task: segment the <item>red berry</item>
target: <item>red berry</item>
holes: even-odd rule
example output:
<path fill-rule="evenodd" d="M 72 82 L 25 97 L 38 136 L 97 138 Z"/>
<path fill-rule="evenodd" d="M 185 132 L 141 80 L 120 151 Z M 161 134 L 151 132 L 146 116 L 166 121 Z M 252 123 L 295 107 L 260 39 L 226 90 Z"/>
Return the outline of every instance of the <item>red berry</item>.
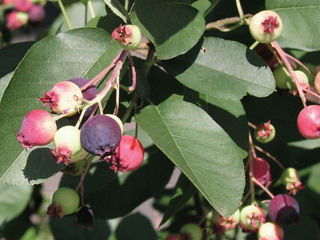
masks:
<path fill-rule="evenodd" d="M 133 50 L 139 47 L 141 40 L 141 33 L 139 27 L 135 25 L 121 25 L 112 32 L 112 38 L 118 41 L 123 48 L 127 50 Z"/>
<path fill-rule="evenodd" d="M 263 185 L 268 186 L 271 184 L 271 179 L 270 166 L 268 162 L 262 158 L 256 157 L 257 158 L 253 158 L 253 174 L 254 176 L 257 180 L 259 182 Z"/>
<path fill-rule="evenodd" d="M 301 110 L 300 112 L 297 119 L 297 126 L 300 133 L 303 137 L 307 138 L 311 138 L 311 139 L 320 137 L 320 106 L 318 105 L 310 105 Z"/>
<path fill-rule="evenodd" d="M 39 22 L 43 20 L 45 17 L 45 11 L 43 6 L 41 5 L 33 5 L 29 12 L 29 17 L 30 21 L 36 23 L 34 22 Z"/>
<path fill-rule="evenodd" d="M 274 197 L 270 202 L 269 207 L 269 216 L 271 220 L 271 221 L 275 222 L 281 225 L 286 224 L 291 224 L 297 222 L 299 217 L 299 206 L 296 200 L 292 197 L 288 195 L 284 194 L 279 194 Z"/>
<path fill-rule="evenodd" d="M 19 11 L 26 12 L 30 11 L 30 9 L 31 9 L 33 5 L 31 1 L 29 0 L 15 0 L 15 9 Z"/>
<path fill-rule="evenodd" d="M 62 113 L 66 113 L 70 112 L 71 113 L 76 110 L 81 105 L 83 96 L 81 91 L 79 87 L 75 84 L 69 81 L 64 81 L 56 84 L 50 91 L 46 92 L 44 97 L 43 98 L 39 98 L 39 100 L 50 107 L 52 111 L 59 114 Z"/>
<path fill-rule="evenodd" d="M 7 28 L 11 30 L 15 30 L 20 28 L 25 25 L 28 21 L 28 17 L 29 18 L 27 13 L 21 12 L 11 11 L 13 12 L 8 13 L 6 17 L 6 24 Z"/>
<path fill-rule="evenodd" d="M 115 151 L 115 155 L 106 160 L 108 161 L 107 162 L 111 164 L 110 169 L 117 171 L 125 172 L 126 171 L 132 171 L 136 169 L 142 164 L 144 155 L 144 150 L 142 145 L 139 141 L 139 140 L 129 135 L 125 135 L 121 137 L 121 140 L 118 147 L 117 147 Z"/>
<path fill-rule="evenodd" d="M 261 240 L 282 240 L 284 237 L 284 232 L 282 228 L 278 225 L 274 223 L 270 222 L 266 222 L 268 223 L 265 223 L 259 228 L 258 233 L 258 239 Z"/>
<path fill-rule="evenodd" d="M 57 130 L 57 126 L 55 121 L 49 113 L 43 110 L 34 110 L 26 114 L 22 122 L 21 128 L 17 136 L 19 142 L 26 148 L 30 148 L 34 146 L 42 146 L 48 144 L 52 141 Z"/>

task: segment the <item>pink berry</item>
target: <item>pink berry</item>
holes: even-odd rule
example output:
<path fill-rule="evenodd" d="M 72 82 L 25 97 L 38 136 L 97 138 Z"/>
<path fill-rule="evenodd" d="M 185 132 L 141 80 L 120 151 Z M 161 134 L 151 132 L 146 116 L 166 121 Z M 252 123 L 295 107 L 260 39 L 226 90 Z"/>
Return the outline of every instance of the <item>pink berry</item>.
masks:
<path fill-rule="evenodd" d="M 262 158 L 257 157 L 253 159 L 253 174 L 256 179 L 263 185 L 268 186 L 271 184 L 271 179 L 270 166 L 268 162 Z"/>
<path fill-rule="evenodd" d="M 274 223 L 270 222 L 266 222 L 268 223 L 265 223 L 259 228 L 258 233 L 258 239 L 261 240 L 282 240 L 284 237 L 284 232 L 282 228 L 278 225 Z"/>
<path fill-rule="evenodd" d="M 138 48 L 140 44 L 141 40 L 141 32 L 138 26 L 134 25 L 121 25 L 112 32 L 112 38 L 118 41 L 123 48 L 127 50 L 133 50 Z"/>
<path fill-rule="evenodd" d="M 270 201 L 269 208 L 269 214 L 270 220 L 277 223 L 281 225 L 286 224 L 291 224 L 297 222 L 299 217 L 299 213 L 300 211 L 299 206 L 296 200 L 292 197 L 288 195 L 284 194 L 278 194 Z"/>
<path fill-rule="evenodd" d="M 23 12 L 11 11 L 13 12 L 8 13 L 6 17 L 6 24 L 7 28 L 11 30 L 15 30 L 20 28 L 25 25 L 28 21 L 28 14 Z"/>
<path fill-rule="evenodd" d="M 21 128 L 17 136 L 19 142 L 26 148 L 30 148 L 34 146 L 42 146 L 48 144 L 52 141 L 57 130 L 57 126 L 55 121 L 49 113 L 43 110 L 34 110 L 26 114 L 22 122 Z"/>
<path fill-rule="evenodd" d="M 118 146 L 115 151 L 115 155 L 108 159 L 107 158 L 107 162 L 111 164 L 110 169 L 111 169 L 122 172 L 128 171 L 132 171 L 136 169 L 142 164 L 144 155 L 144 151 L 143 147 L 139 141 L 139 140 L 129 135 L 123 135 Z"/>
<path fill-rule="evenodd" d="M 15 0 L 15 9 L 19 11 L 26 12 L 30 11 L 30 8 L 31 10 L 33 4 L 32 4 L 31 0 Z"/>
<path fill-rule="evenodd" d="M 36 22 L 41 22 L 45 17 L 45 11 L 43 6 L 39 5 L 33 5 L 29 12 L 29 17 L 30 21 L 35 23 Z"/>
<path fill-rule="evenodd" d="M 300 112 L 297 119 L 297 126 L 300 133 L 303 137 L 307 138 L 311 138 L 311 139 L 320 137 L 320 106 L 318 105 L 310 105 L 301 110 Z"/>
<path fill-rule="evenodd" d="M 2 3 L 4 5 L 14 5 L 15 1 L 16 0 L 3 0 Z"/>
<path fill-rule="evenodd" d="M 75 84 L 69 81 L 64 81 L 56 84 L 50 91 L 46 92 L 44 97 L 38 99 L 45 105 L 49 106 L 53 112 L 60 114 L 61 113 L 66 113 L 70 112 L 70 116 L 71 115 L 75 114 L 78 107 L 82 104 L 82 100 L 83 96 L 80 88 Z"/>

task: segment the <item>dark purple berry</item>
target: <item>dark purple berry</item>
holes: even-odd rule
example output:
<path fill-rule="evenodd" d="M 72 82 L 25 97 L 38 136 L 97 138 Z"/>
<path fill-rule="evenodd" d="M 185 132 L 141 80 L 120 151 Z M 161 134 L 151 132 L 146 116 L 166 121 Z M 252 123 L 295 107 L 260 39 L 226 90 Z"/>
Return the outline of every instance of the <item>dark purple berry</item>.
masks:
<path fill-rule="evenodd" d="M 102 159 L 106 160 L 108 156 L 112 155 L 117 146 L 119 145 L 121 137 L 121 130 L 119 125 L 113 118 L 103 115 L 96 115 L 84 123 L 81 130 L 81 142 L 84 149 L 90 153 L 94 155 L 100 156 Z"/>
<path fill-rule="evenodd" d="M 97 87 L 93 85 L 92 85 L 87 88 L 87 89 L 82 92 L 84 99 L 88 100 L 89 101 L 94 99 L 97 95 L 99 93 Z M 73 79 L 67 80 L 75 84 L 80 88 L 81 88 L 86 84 L 90 81 L 89 80 L 85 78 L 75 78 Z M 95 105 L 91 106 L 86 112 L 84 117 L 86 118 L 90 115 L 97 105 L 96 103 Z"/>
<path fill-rule="evenodd" d="M 93 226 L 94 214 L 93 210 L 85 206 L 86 207 L 82 207 L 80 211 L 77 214 L 77 225 L 82 228 L 89 230 L 91 230 Z"/>
<path fill-rule="evenodd" d="M 269 207 L 269 216 L 271 220 L 272 221 L 277 223 L 281 225 L 290 224 L 297 222 L 299 218 L 299 206 L 296 200 L 292 197 L 288 195 L 284 194 L 279 194 L 274 197 L 271 201 Z"/>

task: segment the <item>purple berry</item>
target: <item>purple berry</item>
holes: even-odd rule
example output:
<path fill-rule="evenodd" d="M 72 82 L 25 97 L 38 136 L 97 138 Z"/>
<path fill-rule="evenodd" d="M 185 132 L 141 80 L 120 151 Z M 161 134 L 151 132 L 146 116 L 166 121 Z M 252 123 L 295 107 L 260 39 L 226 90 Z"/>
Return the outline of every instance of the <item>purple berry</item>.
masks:
<path fill-rule="evenodd" d="M 271 201 L 269 205 L 269 216 L 271 220 L 272 221 L 277 223 L 281 225 L 287 224 L 291 224 L 297 222 L 299 217 L 299 206 L 296 200 L 292 197 L 288 195 L 284 194 L 279 194 L 274 197 Z"/>
<path fill-rule="evenodd" d="M 29 17 L 30 21 L 35 23 L 36 22 L 41 22 L 45 17 L 45 11 L 43 6 L 41 5 L 33 5 L 30 10 L 29 13 Z"/>
<path fill-rule="evenodd" d="M 114 153 L 114 151 L 119 144 L 121 139 L 121 130 L 119 125 L 113 118 L 103 115 L 98 115 L 93 117 L 86 121 L 82 127 L 81 132 L 81 142 L 84 149 L 90 153 L 94 155 L 100 156 L 101 158 L 105 160 Z"/>
<path fill-rule="evenodd" d="M 83 229 L 92 230 L 94 218 L 94 214 L 93 210 L 85 206 L 81 208 L 81 209 L 77 214 L 77 225 Z"/>

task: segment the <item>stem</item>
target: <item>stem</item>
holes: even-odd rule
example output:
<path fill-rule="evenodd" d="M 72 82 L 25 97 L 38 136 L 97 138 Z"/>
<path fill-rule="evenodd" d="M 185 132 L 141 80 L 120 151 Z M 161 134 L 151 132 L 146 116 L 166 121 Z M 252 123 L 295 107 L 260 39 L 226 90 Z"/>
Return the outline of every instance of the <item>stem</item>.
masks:
<path fill-rule="evenodd" d="M 264 150 L 258 146 L 255 145 L 255 149 L 264 154 L 276 163 L 280 168 L 284 170 L 285 169 L 282 163 L 278 160 L 272 155 L 268 152 Z"/>
<path fill-rule="evenodd" d="M 257 127 L 257 126 L 250 122 L 248 122 L 248 126 L 254 129 L 258 128 Z"/>
<path fill-rule="evenodd" d="M 308 67 L 299 60 L 298 59 L 294 57 L 289 54 L 285 53 L 285 56 L 295 62 L 306 70 L 311 74 L 315 75 L 315 73 Z"/>
<path fill-rule="evenodd" d="M 68 15 L 62 2 L 62 0 L 58 0 L 58 4 L 60 8 L 66 22 L 69 29 L 73 29 L 73 27 L 71 23 L 70 19 Z"/>
<path fill-rule="evenodd" d="M 81 175 L 78 185 L 76 187 L 76 191 L 79 191 L 80 189 L 81 200 L 81 204 L 83 207 L 84 203 L 84 181 L 89 169 L 91 162 L 91 160 L 85 160 L 86 162 L 83 168 L 84 171 L 81 174 Z"/>
<path fill-rule="evenodd" d="M 132 56 L 129 55 L 129 59 L 131 68 L 132 78 L 132 84 L 129 88 L 129 91 L 134 91 L 136 87 L 136 71 L 134 63 Z"/>
<path fill-rule="evenodd" d="M 129 9 L 129 0 L 125 0 L 125 2 L 124 7 L 127 12 Z"/>
<path fill-rule="evenodd" d="M 276 41 L 271 42 L 271 46 L 275 49 L 279 56 L 281 60 L 282 60 L 286 67 L 293 79 L 295 83 L 300 97 L 302 102 L 303 106 L 306 107 L 306 99 L 301 86 L 300 82 L 295 73 L 289 61 L 286 56 L 286 54 L 284 51 Z"/>
<path fill-rule="evenodd" d="M 252 176 L 252 181 L 257 185 L 265 192 L 269 195 L 271 199 L 274 198 L 274 195 L 270 192 L 268 188 L 262 185 L 258 180 L 253 177 Z"/>
<path fill-rule="evenodd" d="M 258 46 L 260 42 L 259 41 L 255 41 L 249 48 L 250 50 L 254 50 L 254 48 Z"/>
<path fill-rule="evenodd" d="M 249 165 L 249 184 L 251 196 L 251 202 L 254 202 L 255 200 L 255 193 L 254 184 L 252 179 L 254 178 L 253 173 L 253 160 L 256 156 L 256 155 L 253 142 L 252 139 L 251 133 L 249 131 L 249 159 L 248 157 Z"/>
<path fill-rule="evenodd" d="M 229 17 L 231 18 L 227 18 L 215 21 L 215 22 L 208 23 L 206 26 L 206 30 L 215 29 L 217 29 L 224 32 L 230 31 L 241 26 L 246 22 L 242 21 L 240 17 Z M 250 17 L 253 15 L 249 14 L 246 14 L 245 17 Z M 228 28 L 227 26 L 229 25 L 234 25 L 230 27 Z"/>
<path fill-rule="evenodd" d="M 236 0 L 237 9 L 240 17 L 243 22 L 244 17 L 244 13 L 242 8 L 240 0 Z"/>
<path fill-rule="evenodd" d="M 117 115 L 118 115 L 119 108 L 120 104 L 120 90 L 119 75 L 116 79 L 116 88 L 115 86 L 116 90 L 116 105 L 114 111 L 114 113 L 112 114 Z"/>
<path fill-rule="evenodd" d="M 95 11 L 94 10 L 93 5 L 91 0 L 88 0 L 88 3 L 87 3 L 90 13 L 92 17 L 92 18 L 96 17 Z"/>

